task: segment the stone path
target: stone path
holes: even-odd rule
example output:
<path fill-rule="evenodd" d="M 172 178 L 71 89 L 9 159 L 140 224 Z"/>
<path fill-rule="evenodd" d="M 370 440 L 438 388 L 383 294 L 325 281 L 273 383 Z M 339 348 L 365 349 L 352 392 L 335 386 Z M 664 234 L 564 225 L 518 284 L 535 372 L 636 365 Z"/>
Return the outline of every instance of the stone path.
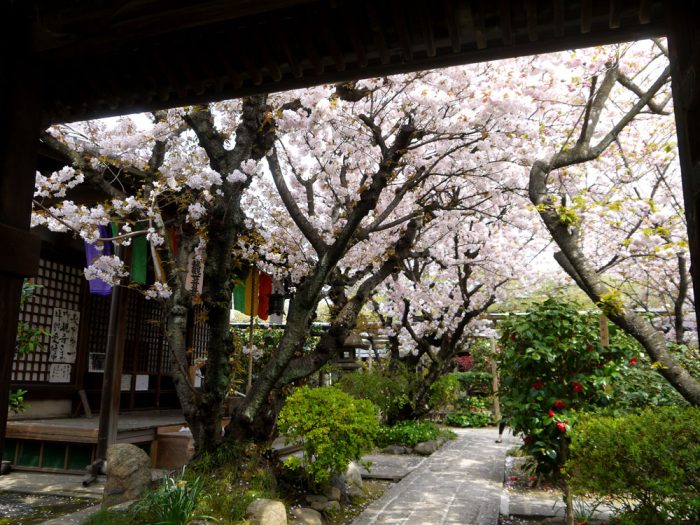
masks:
<path fill-rule="evenodd" d="M 519 442 L 508 433 L 504 437 L 504 442 L 500 444 L 494 442 L 498 432 L 493 428 L 480 429 L 457 429 L 458 439 L 450 442 L 428 458 L 397 484 L 393 485 L 382 497 L 374 502 L 354 521 L 352 525 L 392 524 L 403 525 L 497 525 L 504 473 L 504 461 L 507 450 Z"/>

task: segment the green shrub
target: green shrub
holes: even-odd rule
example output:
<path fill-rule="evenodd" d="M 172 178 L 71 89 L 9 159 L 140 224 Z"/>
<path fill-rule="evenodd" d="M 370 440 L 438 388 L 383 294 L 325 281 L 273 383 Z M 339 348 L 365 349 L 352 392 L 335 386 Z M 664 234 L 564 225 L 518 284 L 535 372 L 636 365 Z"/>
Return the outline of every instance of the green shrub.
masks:
<path fill-rule="evenodd" d="M 492 424 L 492 419 L 491 414 L 480 412 L 467 412 L 461 411 L 448 414 L 446 417 L 445 421 L 448 425 L 460 427 L 483 427 Z"/>
<path fill-rule="evenodd" d="M 491 393 L 492 377 L 490 372 L 474 370 L 472 370 L 465 372 L 457 372 L 453 374 L 458 380 L 460 382 L 461 388 L 469 394 L 478 393 Z"/>
<path fill-rule="evenodd" d="M 670 384 L 659 372 L 646 354 L 641 354 L 634 365 L 622 369 L 620 377 L 615 379 L 612 385 L 611 399 L 607 409 L 610 413 L 636 412 L 643 408 L 650 406 L 688 406 L 687 402 Z M 668 349 L 676 360 L 694 377 L 700 377 L 700 354 L 697 349 L 669 342 Z"/>
<path fill-rule="evenodd" d="M 616 417 L 587 416 L 580 419 L 572 435 L 569 459 L 565 465 L 565 472 L 572 490 L 580 494 L 594 492 L 620 503 L 619 522 L 623 524 L 648 525 L 668 524 L 679 525 L 700 523 L 700 408 L 665 408 L 646 409 L 641 414 Z"/>
<path fill-rule="evenodd" d="M 385 426 L 380 428 L 378 443 L 382 446 L 393 444 L 412 447 L 421 442 L 432 440 L 436 439 L 440 434 L 440 430 L 437 425 L 429 421 L 403 421 L 389 427 Z"/>
<path fill-rule="evenodd" d="M 541 304 L 534 305 L 522 316 L 510 316 L 501 323 L 502 336 L 499 363 L 501 374 L 501 398 L 504 412 L 514 433 L 523 435 L 523 449 L 535 459 L 537 472 L 557 476 L 565 455 L 569 431 L 575 423 L 578 411 L 591 409 L 609 402 L 613 382 L 639 353 L 639 345 L 610 324 L 610 343 L 608 347 L 600 344 L 599 317 L 593 314 L 580 314 L 575 305 L 559 303 L 553 299 L 548 299 Z"/>
<path fill-rule="evenodd" d="M 285 405 L 278 416 L 278 429 L 292 443 L 302 445 L 304 453 L 303 465 L 311 482 L 320 485 L 326 484 L 332 473 L 344 472 L 351 460 L 359 459 L 362 452 L 372 448 L 379 428 L 377 421 L 377 408 L 371 401 L 356 399 L 335 387 L 310 388 L 301 387 L 288 397 Z"/>
<path fill-rule="evenodd" d="M 370 401 L 378 407 L 384 420 L 389 420 L 396 416 L 409 401 L 407 393 L 409 380 L 406 371 L 401 367 L 391 371 L 382 369 L 377 366 L 370 370 L 359 370 L 342 376 L 337 385 L 340 389 L 358 399 L 365 399 Z"/>
<path fill-rule="evenodd" d="M 446 410 L 452 408 L 457 401 L 460 390 L 460 383 L 455 374 L 446 374 L 437 379 L 430 387 L 430 394 L 428 400 L 429 407 L 433 410 Z"/>

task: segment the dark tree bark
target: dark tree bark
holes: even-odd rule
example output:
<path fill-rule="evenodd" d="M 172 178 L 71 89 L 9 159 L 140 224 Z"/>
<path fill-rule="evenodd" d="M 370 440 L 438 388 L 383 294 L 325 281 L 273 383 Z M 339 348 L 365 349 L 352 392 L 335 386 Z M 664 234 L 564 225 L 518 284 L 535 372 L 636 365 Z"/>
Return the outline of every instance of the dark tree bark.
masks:
<path fill-rule="evenodd" d="M 240 182 L 230 182 L 225 179 L 247 159 L 259 160 L 271 145 L 273 133 L 266 119 L 266 96 L 256 96 L 243 99 L 241 121 L 236 131 L 235 147 L 231 150 L 225 148 L 226 138 L 215 129 L 213 116 L 208 107 L 196 108 L 185 116 L 185 120 L 198 137 L 200 144 L 207 153 L 211 167 L 222 176 L 222 195 L 218 196 L 209 211 L 207 224 L 208 236 L 202 298 L 208 317 L 209 336 L 207 348 L 207 365 L 200 391 L 194 389 L 188 374 L 188 349 L 186 343 L 187 316 L 191 307 L 191 296 L 184 289 L 184 283 L 179 283 L 171 298 L 168 311 L 167 333 L 173 360 L 173 376 L 178 396 L 195 441 L 196 453 L 214 449 L 221 441 L 220 423 L 222 414 L 222 405 L 229 386 L 230 374 L 229 357 L 232 350 L 232 338 L 229 325 L 233 283 L 232 252 L 239 235 L 244 229 L 245 216 L 241 206 L 242 193 L 251 181 L 251 176 Z M 191 234 L 185 242 L 195 243 L 195 237 Z"/>

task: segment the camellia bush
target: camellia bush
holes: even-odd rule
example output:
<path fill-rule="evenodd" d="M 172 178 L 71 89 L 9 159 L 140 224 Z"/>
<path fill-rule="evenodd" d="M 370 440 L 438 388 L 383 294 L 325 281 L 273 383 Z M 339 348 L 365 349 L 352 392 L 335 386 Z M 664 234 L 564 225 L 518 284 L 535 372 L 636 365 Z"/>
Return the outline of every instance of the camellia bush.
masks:
<path fill-rule="evenodd" d="M 624 525 L 691 524 L 700 523 L 700 410 L 696 407 L 657 407 L 644 410 L 639 414 L 629 414 L 617 417 L 585 416 L 577 424 L 572 436 L 569 458 L 564 468 L 567 481 L 574 492 L 581 494 L 595 493 L 608 499 L 619 511 L 615 522 Z"/>
<path fill-rule="evenodd" d="M 335 387 L 310 388 L 305 386 L 298 389 L 288 398 L 278 417 L 278 427 L 280 432 L 290 443 L 301 445 L 304 452 L 304 458 L 301 464 L 296 456 L 291 456 L 286 465 L 291 468 L 302 467 L 310 482 L 320 487 L 328 482 L 332 474 L 345 472 L 351 460 L 358 460 L 362 453 L 372 448 L 379 430 L 377 419 L 377 408 L 371 401 L 356 399 Z"/>
<path fill-rule="evenodd" d="M 523 450 L 535 459 L 537 473 L 557 475 L 565 458 L 569 432 L 575 419 L 577 410 L 587 409 L 607 403 L 613 391 L 612 381 L 619 376 L 622 369 L 636 363 L 638 352 L 637 344 L 610 325 L 610 346 L 602 346 L 600 342 L 598 315 L 590 313 L 579 313 L 574 305 L 560 303 L 550 298 L 541 304 L 533 306 L 523 316 L 510 316 L 501 325 L 501 352 L 499 358 L 501 381 L 500 391 L 503 411 L 515 433 L 523 435 Z"/>

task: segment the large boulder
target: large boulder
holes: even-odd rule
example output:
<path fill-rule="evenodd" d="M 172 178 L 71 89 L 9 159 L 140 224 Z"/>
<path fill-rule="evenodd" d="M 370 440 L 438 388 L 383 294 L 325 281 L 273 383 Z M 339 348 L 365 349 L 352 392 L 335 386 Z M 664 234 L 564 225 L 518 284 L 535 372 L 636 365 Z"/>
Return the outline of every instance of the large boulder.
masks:
<path fill-rule="evenodd" d="M 108 448 L 106 471 L 107 478 L 104 490 L 102 504 L 103 508 L 111 507 L 123 502 L 138 499 L 145 490 L 149 488 L 151 481 L 151 473 L 150 469 L 151 461 L 149 457 L 143 450 L 132 444 L 116 444 Z"/>
<path fill-rule="evenodd" d="M 323 525 L 323 521 L 320 512 L 310 508 L 291 508 L 291 514 L 293 518 L 292 525 Z"/>
<path fill-rule="evenodd" d="M 286 509 L 284 503 L 280 501 L 267 499 L 256 499 L 246 508 L 246 515 L 250 525 L 287 525 L 287 518 Z"/>
<path fill-rule="evenodd" d="M 425 456 L 429 456 L 439 449 L 440 445 L 439 441 L 433 440 L 429 440 L 431 441 L 427 441 L 419 443 L 413 449 L 414 453 Z"/>

